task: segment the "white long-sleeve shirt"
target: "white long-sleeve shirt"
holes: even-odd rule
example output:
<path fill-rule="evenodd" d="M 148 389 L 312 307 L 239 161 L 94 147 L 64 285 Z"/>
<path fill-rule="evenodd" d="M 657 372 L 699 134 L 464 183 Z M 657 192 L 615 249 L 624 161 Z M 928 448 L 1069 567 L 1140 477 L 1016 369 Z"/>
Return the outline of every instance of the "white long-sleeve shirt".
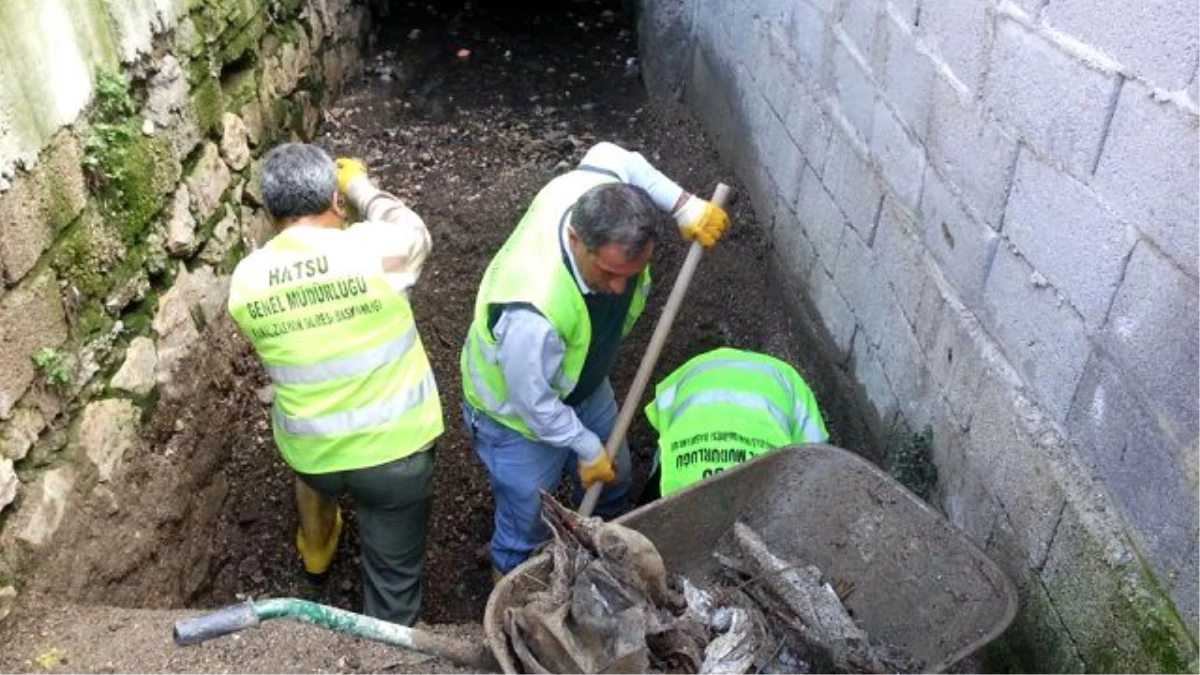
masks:
<path fill-rule="evenodd" d="M 504 308 L 492 331 L 497 340 L 498 359 L 508 387 L 509 403 L 513 411 L 541 441 L 554 446 L 570 448 L 585 462 L 594 461 L 602 450 L 604 441 L 584 426 L 572 408 L 566 405 L 550 384 L 562 370 L 566 352 L 565 343 L 549 321 L 535 310 L 522 306 Z M 645 190 L 659 209 L 669 213 L 685 193 L 680 187 L 656 169 L 639 153 L 628 151 L 612 143 L 602 142 L 589 149 L 579 166 L 611 171 L 622 181 Z M 572 257 L 568 255 L 576 281 L 582 293 L 590 293 Z M 562 231 L 559 238 L 564 242 L 566 234 Z"/>
<path fill-rule="evenodd" d="M 351 181 L 347 196 L 364 220 L 345 229 L 348 235 L 360 241 L 364 255 L 378 256 L 387 278 L 393 289 L 404 295 L 416 283 L 431 249 L 431 236 L 422 219 L 398 198 L 377 188 L 364 176 Z"/>

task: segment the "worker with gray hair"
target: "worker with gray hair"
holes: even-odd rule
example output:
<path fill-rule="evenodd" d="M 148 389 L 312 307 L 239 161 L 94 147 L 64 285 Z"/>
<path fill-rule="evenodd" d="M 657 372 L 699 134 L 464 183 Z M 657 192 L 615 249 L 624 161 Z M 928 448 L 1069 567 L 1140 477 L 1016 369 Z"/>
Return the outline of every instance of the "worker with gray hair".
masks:
<path fill-rule="evenodd" d="M 279 234 L 239 263 L 232 277 L 229 304 L 231 315 L 257 351 L 274 385 L 273 437 L 283 457 L 297 476 L 295 484 L 300 523 L 295 542 L 306 572 L 320 580 L 331 566 L 343 524 L 337 498 L 348 493 L 354 500 L 362 545 L 361 561 L 366 615 L 412 626 L 418 614 L 431 500 L 434 444 L 443 432 L 443 418 L 431 367 L 417 330 L 407 292 L 417 281 L 432 242 L 423 221 L 399 199 L 374 187 L 362 161 L 333 158 L 314 145 L 286 143 L 268 152 L 262 168 L 262 198 Z M 348 206 L 363 220 L 345 228 Z"/>
<path fill-rule="evenodd" d="M 465 419 L 477 452 L 490 475 L 495 503 L 494 530 L 489 550 L 495 574 L 506 573 L 526 559 L 549 534 L 540 517 L 539 491 L 553 491 L 565 472 L 572 476 L 577 499 L 597 480 L 605 485 L 595 512 L 606 518 L 620 514 L 632 478 L 628 446 L 624 442 L 611 460 L 605 452 L 605 442 L 615 426 L 618 409 L 609 378 L 619 344 L 644 309 L 650 285 L 650 263 L 666 212 L 673 216 L 683 237 L 711 247 L 728 227 L 728 216 L 721 208 L 684 191 L 641 156 L 611 143 L 599 143 L 588 151 L 577 168 L 554 179 L 542 189 L 484 274 L 461 359 Z"/>

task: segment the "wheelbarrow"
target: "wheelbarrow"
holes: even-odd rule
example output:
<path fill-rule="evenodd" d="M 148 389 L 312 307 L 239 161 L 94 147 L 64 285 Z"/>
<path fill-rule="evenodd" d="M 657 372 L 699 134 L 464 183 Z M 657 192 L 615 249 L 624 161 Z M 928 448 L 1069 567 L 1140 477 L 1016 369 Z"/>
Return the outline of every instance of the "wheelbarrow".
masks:
<path fill-rule="evenodd" d="M 923 672 L 943 672 L 989 643 L 1006 630 L 1017 612 L 1016 589 L 995 564 L 938 513 L 881 470 L 848 451 L 829 445 L 803 445 L 776 450 L 631 512 L 616 521 L 643 533 L 656 545 L 668 568 L 700 585 L 714 577 L 719 567 L 712 554 L 721 538 L 740 520 L 756 530 L 776 556 L 815 565 L 856 590 L 843 602 L 870 638 L 892 645 L 923 664 Z M 490 593 L 484 616 L 486 647 L 299 600 L 264 600 L 225 608 L 215 613 L 175 623 L 176 644 L 191 644 L 258 624 L 262 620 L 286 616 L 314 623 L 336 631 L 438 656 L 469 667 L 513 673 L 521 672 L 504 631 L 505 609 L 522 605 L 529 593 L 544 588 L 552 564 L 548 555 L 541 552 L 505 576 Z"/>

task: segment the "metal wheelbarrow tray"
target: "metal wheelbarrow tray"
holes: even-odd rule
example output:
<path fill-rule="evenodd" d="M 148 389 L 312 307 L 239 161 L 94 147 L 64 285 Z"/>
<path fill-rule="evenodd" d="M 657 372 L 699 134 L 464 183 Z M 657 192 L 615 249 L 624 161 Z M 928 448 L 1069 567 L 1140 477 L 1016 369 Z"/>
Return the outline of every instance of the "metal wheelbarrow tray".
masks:
<path fill-rule="evenodd" d="M 758 531 L 769 548 L 781 558 L 817 565 L 826 575 L 855 586 L 845 605 L 873 641 L 885 641 L 924 663 L 926 672 L 941 672 L 988 644 L 1007 629 L 1017 610 L 1017 595 L 1011 582 L 991 560 L 937 512 L 884 472 L 851 452 L 829 445 L 803 445 L 776 450 L 623 516 L 618 522 L 644 533 L 658 548 L 669 570 L 703 583 L 718 569 L 712 554 L 721 538 L 740 520 Z M 527 594 L 544 586 L 551 560 L 541 553 L 506 575 L 490 594 L 483 622 L 490 648 L 504 672 L 521 672 L 503 630 L 505 608 L 520 605 Z"/>

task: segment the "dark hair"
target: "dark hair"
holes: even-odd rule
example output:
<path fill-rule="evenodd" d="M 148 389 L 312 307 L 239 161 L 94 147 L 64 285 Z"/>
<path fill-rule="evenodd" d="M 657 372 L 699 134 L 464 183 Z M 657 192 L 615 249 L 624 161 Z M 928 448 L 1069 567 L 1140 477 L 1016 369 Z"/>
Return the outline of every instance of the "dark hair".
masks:
<path fill-rule="evenodd" d="M 267 211 L 276 221 L 305 216 L 318 215 L 330 209 L 337 186 L 336 172 L 332 158 L 322 149 L 311 144 L 285 143 L 274 148 L 266 155 L 261 175 L 262 198 Z"/>
<path fill-rule="evenodd" d="M 647 192 L 639 187 L 622 183 L 607 183 L 591 188 L 575 202 L 570 224 L 588 250 L 592 251 L 609 244 L 619 244 L 627 259 L 633 259 L 645 251 L 648 244 L 657 242 L 661 234 L 663 214 L 655 205 Z"/>

